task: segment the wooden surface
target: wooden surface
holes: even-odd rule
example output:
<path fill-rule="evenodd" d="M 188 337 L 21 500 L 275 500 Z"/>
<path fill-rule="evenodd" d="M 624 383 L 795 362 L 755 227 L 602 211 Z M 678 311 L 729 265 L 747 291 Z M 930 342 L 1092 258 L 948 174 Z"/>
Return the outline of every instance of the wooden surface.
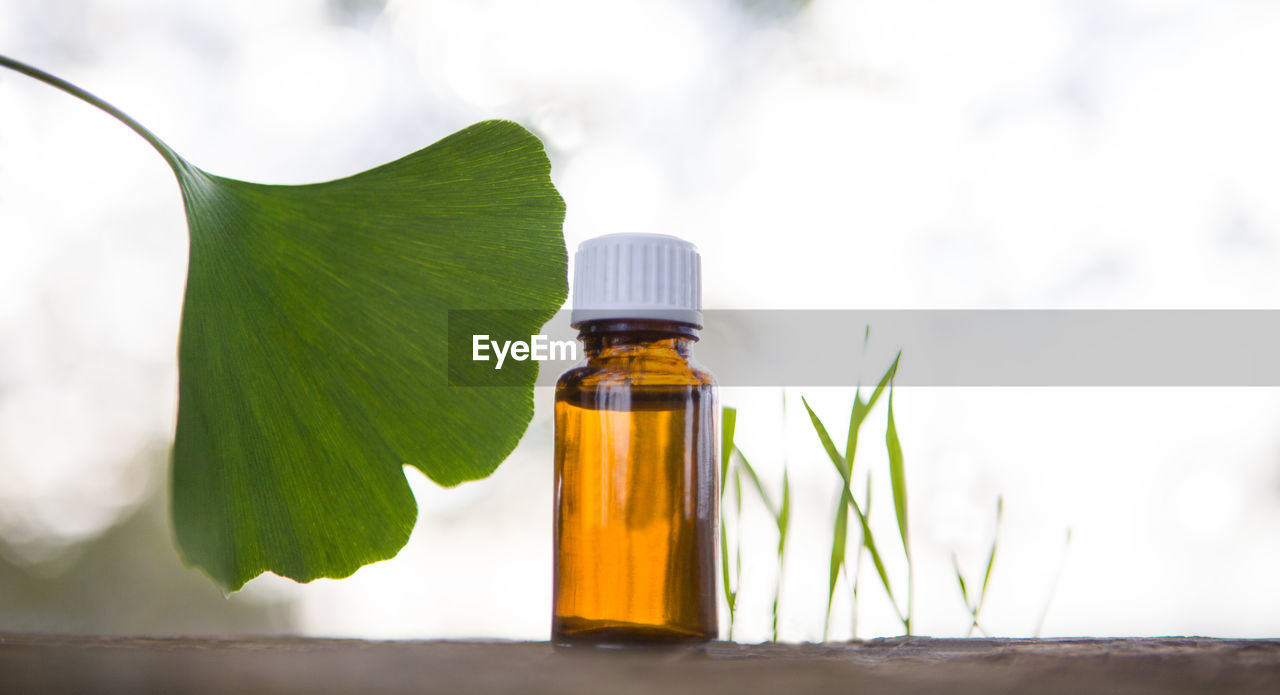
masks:
<path fill-rule="evenodd" d="M 906 638 L 822 645 L 745 645 L 714 643 L 704 647 L 663 650 L 557 650 L 544 643 L 423 641 L 419 642 L 374 642 L 288 638 L 262 638 L 238 640 L 110 638 L 0 635 L 0 693 L 121 692 L 224 693 L 549 693 L 654 693 L 857 693 L 861 695 L 931 691 L 954 695 L 969 693 L 1280 693 L 1280 640 L 1221 640 L 1186 638 L 1095 640 L 973 640 Z"/>

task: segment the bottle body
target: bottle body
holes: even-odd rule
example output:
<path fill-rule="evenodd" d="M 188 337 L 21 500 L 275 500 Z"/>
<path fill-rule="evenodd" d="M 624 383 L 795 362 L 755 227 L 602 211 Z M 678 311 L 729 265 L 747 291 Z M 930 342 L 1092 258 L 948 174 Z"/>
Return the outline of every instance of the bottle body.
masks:
<path fill-rule="evenodd" d="M 626 321 L 583 325 L 586 363 L 562 375 L 556 387 L 554 582 L 552 640 L 558 644 L 705 641 L 717 635 L 715 556 L 718 530 L 717 397 L 713 377 L 689 363 L 690 344 L 697 338 L 691 328 L 657 321 Z"/>

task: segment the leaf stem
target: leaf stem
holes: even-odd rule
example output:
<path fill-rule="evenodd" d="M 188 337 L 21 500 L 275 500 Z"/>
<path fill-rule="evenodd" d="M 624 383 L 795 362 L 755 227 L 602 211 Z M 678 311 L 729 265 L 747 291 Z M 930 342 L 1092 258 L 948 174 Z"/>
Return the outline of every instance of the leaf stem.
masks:
<path fill-rule="evenodd" d="M 144 126 L 114 106 L 98 97 L 56 76 L 6 56 L 0 54 L 0 66 L 8 68 L 61 90 L 109 114 L 127 126 L 153 146 L 167 162 L 176 174 L 191 168 L 176 152 Z"/>

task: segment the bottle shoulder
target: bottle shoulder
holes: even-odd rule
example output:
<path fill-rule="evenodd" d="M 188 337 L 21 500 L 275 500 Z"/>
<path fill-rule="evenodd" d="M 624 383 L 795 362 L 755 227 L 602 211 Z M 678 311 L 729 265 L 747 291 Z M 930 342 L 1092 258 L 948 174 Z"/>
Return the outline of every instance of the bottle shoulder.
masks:
<path fill-rule="evenodd" d="M 692 361 L 669 359 L 648 359 L 641 357 L 625 358 L 589 359 L 563 373 L 557 381 L 557 389 L 572 388 L 594 388 L 614 386 L 642 387 L 656 386 L 715 387 L 716 383 L 714 375 Z"/>

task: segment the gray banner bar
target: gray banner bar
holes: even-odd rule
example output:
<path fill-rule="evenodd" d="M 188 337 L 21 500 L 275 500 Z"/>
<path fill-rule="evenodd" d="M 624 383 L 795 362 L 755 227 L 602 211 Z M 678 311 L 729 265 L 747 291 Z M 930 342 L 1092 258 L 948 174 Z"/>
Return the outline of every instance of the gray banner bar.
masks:
<path fill-rule="evenodd" d="M 1280 310 L 706 310 L 700 342 L 694 347 L 695 360 L 714 373 L 722 386 L 850 386 L 874 383 L 901 349 L 902 357 L 895 381 L 898 386 L 1280 386 Z M 485 311 L 450 312 L 451 328 L 459 314 L 466 314 L 467 333 L 451 330 L 450 360 L 470 358 L 471 346 L 452 346 L 485 325 Z M 558 313 L 541 331 L 553 342 L 575 339 L 567 311 Z M 541 361 L 537 384 L 553 386 L 559 375 L 575 363 L 571 360 Z M 462 387 L 489 383 L 467 377 L 467 369 L 492 369 L 495 362 L 449 366 L 465 366 L 451 382 Z"/>

